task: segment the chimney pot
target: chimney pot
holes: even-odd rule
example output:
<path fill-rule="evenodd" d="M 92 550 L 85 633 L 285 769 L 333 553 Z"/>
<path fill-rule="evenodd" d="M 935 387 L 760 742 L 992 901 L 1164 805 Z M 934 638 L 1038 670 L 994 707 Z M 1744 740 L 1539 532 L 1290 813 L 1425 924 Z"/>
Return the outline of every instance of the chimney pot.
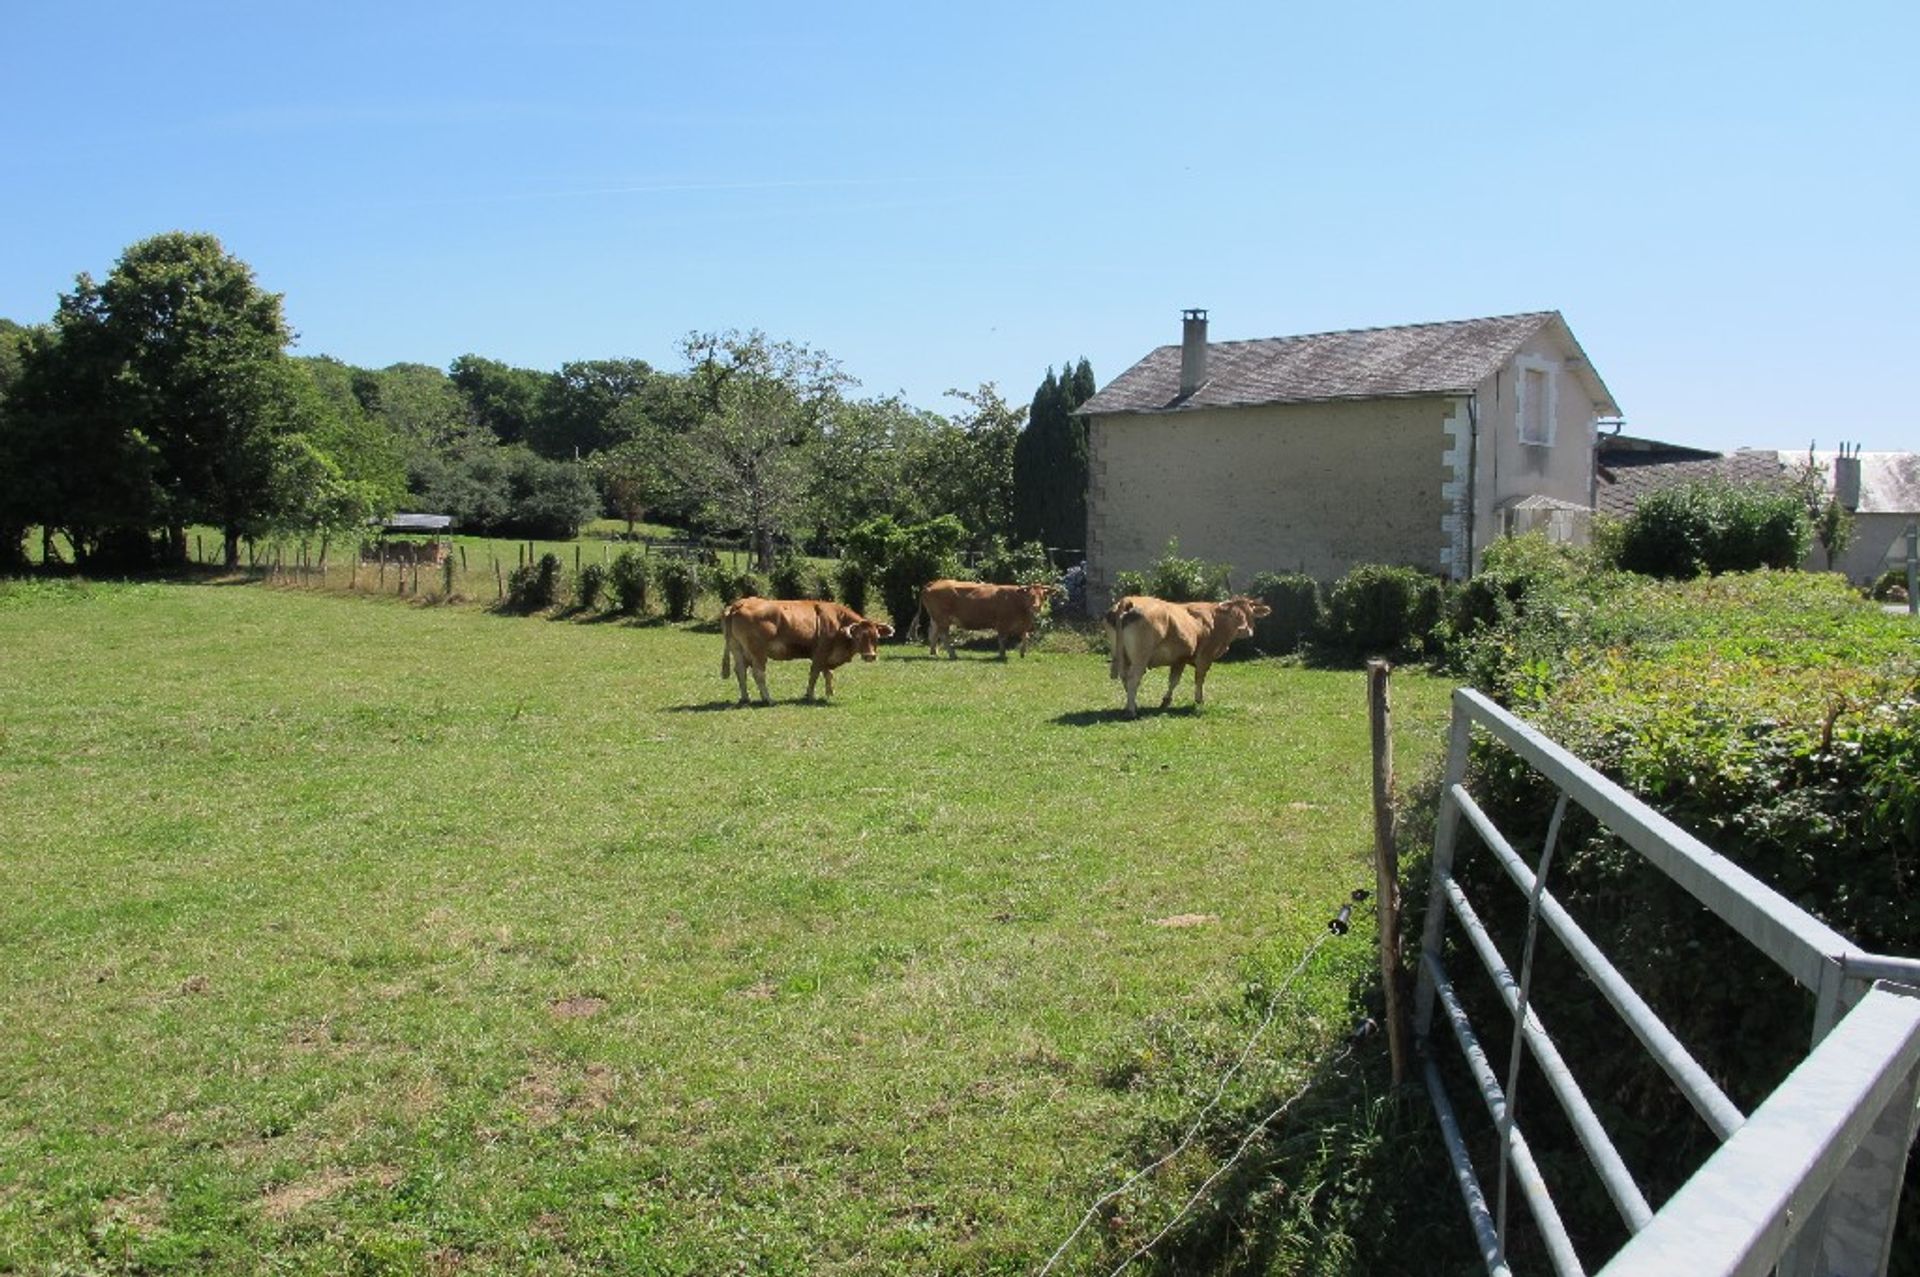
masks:
<path fill-rule="evenodd" d="M 1207 310 L 1199 308 L 1183 309 L 1183 325 L 1179 396 L 1183 399 L 1189 397 L 1206 383 L 1208 355 L 1207 328 Z"/>
<path fill-rule="evenodd" d="M 1843 444 L 1841 454 L 1835 458 L 1833 475 L 1834 495 L 1840 505 L 1849 512 L 1857 512 L 1861 497 L 1861 462 L 1856 450 L 1852 455 L 1848 455 Z"/>

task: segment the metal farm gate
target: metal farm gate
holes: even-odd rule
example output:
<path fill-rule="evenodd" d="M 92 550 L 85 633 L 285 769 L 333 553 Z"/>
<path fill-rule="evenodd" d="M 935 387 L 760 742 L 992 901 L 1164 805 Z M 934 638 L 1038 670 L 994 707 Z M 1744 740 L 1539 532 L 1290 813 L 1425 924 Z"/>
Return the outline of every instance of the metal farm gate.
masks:
<path fill-rule="evenodd" d="M 1429 1089 L 1488 1272 L 1507 1275 L 1506 1233 L 1508 1187 L 1517 1188 L 1558 1274 L 1585 1273 L 1506 1098 L 1516 1092 L 1523 1054 L 1531 1054 L 1631 1236 L 1601 1271 L 1606 1275 L 1782 1273 L 1794 1277 L 1885 1272 L 1920 1086 L 1920 960 L 1865 953 L 1477 692 L 1457 690 L 1416 992 L 1415 1032 Z M 1679 885 L 1816 997 L 1813 1044 L 1802 1062 L 1752 1113 L 1742 1113 L 1543 886 L 1569 799 Z M 1529 1001 L 1536 936 L 1544 923 L 1721 1142 L 1702 1167 L 1655 1213 L 1646 1201 Z M 1559 798 L 1539 858 L 1529 867 L 1464 788 L 1474 730 L 1478 728 L 1558 788 Z M 1501 953 L 1453 872 L 1459 826 L 1464 818 L 1529 902 L 1524 948 L 1516 966 Z M 1447 925 L 1457 925 L 1512 1016 L 1513 1049 L 1502 1079 L 1477 1036 L 1442 958 Z M 1436 1009 L 1450 1031 L 1494 1123 L 1497 1166 L 1491 1203 L 1474 1168 L 1437 1063 Z"/>

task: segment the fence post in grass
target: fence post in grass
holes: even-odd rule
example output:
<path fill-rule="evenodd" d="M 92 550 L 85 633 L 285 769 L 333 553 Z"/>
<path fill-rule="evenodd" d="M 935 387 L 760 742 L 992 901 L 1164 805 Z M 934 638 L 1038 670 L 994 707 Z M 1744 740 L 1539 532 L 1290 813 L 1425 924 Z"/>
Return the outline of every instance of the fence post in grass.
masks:
<path fill-rule="evenodd" d="M 574 572 L 576 579 L 581 571 L 581 548 L 577 543 L 574 548 Z"/>
<path fill-rule="evenodd" d="M 497 556 L 494 557 L 494 568 L 496 579 L 497 600 L 504 600 L 504 585 L 499 562 Z"/>
<path fill-rule="evenodd" d="M 458 547 L 459 551 L 461 570 L 463 576 L 468 574 L 470 570 L 468 564 L 467 547 L 463 544 Z"/>
<path fill-rule="evenodd" d="M 1374 851 L 1379 954 L 1385 998 L 1385 1012 L 1394 1086 L 1404 1085 L 1407 1073 L 1407 1029 L 1400 947 L 1400 897 L 1393 811 L 1393 770 L 1389 687 L 1391 667 L 1384 659 L 1368 662 L 1368 693 L 1373 763 Z"/>
<path fill-rule="evenodd" d="M 443 559 L 443 598 L 447 600 L 451 599 L 453 593 L 454 575 L 454 568 L 453 557 L 449 554 Z"/>

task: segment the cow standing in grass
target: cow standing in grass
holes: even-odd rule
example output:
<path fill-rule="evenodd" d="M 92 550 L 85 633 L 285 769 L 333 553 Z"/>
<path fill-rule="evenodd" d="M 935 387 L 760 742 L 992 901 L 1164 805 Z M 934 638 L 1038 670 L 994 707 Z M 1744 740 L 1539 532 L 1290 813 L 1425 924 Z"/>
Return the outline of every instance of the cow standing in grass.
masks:
<path fill-rule="evenodd" d="M 769 600 L 748 596 L 728 606 L 720 619 L 724 645 L 721 676 L 736 675 L 740 691 L 739 706 L 751 703 L 746 678 L 750 669 L 764 704 L 772 704 L 765 673 L 767 660 L 810 659 L 811 665 L 805 700 L 812 701 L 816 682 L 824 675 L 826 697 L 833 692 L 833 671 L 857 657 L 867 661 L 876 660 L 878 640 L 892 635 L 893 627 L 870 620 L 840 603 L 817 600 Z"/>
<path fill-rule="evenodd" d="M 1017 638 L 1022 658 L 1025 654 L 1041 608 L 1048 602 L 1054 588 L 1047 584 L 1005 585 L 941 579 L 929 583 L 921 592 L 920 607 L 909 630 L 909 639 L 918 633 L 922 615 L 928 619 L 928 649 L 931 656 L 944 641 L 949 659 L 957 659 L 952 636 L 953 629 L 992 630 L 998 639 L 999 659 L 1005 660 L 1009 640 Z"/>
<path fill-rule="evenodd" d="M 1167 709 L 1186 665 L 1194 666 L 1195 706 L 1204 704 L 1204 682 L 1209 668 L 1239 638 L 1252 636 L 1252 620 L 1271 614 L 1268 606 L 1248 597 L 1236 597 L 1220 603 L 1173 603 L 1146 596 L 1126 596 L 1117 601 L 1104 618 L 1112 648 L 1110 675 L 1125 684 L 1127 718 L 1137 718 L 1137 690 L 1148 668 L 1169 667 L 1169 683 L 1160 708 Z"/>

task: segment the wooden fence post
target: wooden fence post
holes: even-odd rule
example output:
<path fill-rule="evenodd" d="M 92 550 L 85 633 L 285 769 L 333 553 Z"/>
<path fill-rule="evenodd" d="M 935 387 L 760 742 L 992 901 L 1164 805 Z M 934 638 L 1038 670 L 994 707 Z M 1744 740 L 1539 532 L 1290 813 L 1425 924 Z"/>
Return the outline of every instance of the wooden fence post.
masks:
<path fill-rule="evenodd" d="M 1380 964 L 1385 996 L 1385 1007 L 1393 1084 L 1397 1087 L 1406 1083 L 1408 1030 L 1404 996 L 1404 974 L 1400 958 L 1400 896 L 1393 807 L 1393 770 L 1389 687 L 1391 667 L 1384 659 L 1368 662 L 1368 693 L 1373 759 L 1373 800 L 1375 831 L 1376 907 Z"/>

